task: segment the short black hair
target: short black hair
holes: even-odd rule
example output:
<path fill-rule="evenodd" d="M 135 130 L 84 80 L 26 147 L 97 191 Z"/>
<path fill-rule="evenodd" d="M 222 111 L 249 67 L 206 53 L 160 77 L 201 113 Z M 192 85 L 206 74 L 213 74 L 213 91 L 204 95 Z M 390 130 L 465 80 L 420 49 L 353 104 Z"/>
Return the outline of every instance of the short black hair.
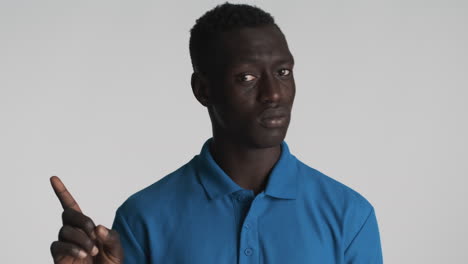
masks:
<path fill-rule="evenodd" d="M 207 59 L 211 57 L 209 52 L 213 50 L 213 45 L 217 37 L 223 32 L 248 27 L 254 27 L 268 25 L 274 25 L 279 29 L 272 15 L 255 6 L 244 4 L 232 4 L 227 2 L 213 8 L 197 19 L 195 24 L 190 31 L 190 36 L 189 47 L 193 70 L 196 72 L 206 72 L 208 66 Z"/>

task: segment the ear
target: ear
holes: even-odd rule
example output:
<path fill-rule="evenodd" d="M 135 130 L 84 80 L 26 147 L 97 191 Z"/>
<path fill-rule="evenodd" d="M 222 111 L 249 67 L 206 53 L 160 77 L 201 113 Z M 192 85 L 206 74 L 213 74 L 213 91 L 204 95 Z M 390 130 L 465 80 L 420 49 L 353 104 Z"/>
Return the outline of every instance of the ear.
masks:
<path fill-rule="evenodd" d="M 191 82 L 192 90 L 194 95 L 201 104 L 206 107 L 210 105 L 212 100 L 211 96 L 210 85 L 206 77 L 199 73 L 195 72 L 193 72 L 191 78 Z"/>

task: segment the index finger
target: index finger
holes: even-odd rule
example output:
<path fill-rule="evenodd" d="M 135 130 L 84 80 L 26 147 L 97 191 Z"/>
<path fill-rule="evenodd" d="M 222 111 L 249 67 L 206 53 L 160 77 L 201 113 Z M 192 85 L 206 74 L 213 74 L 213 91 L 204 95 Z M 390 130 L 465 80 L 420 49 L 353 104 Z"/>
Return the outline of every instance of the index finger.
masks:
<path fill-rule="evenodd" d="M 59 200 L 62 205 L 63 209 L 70 208 L 81 213 L 82 212 L 78 204 L 62 182 L 59 177 L 53 175 L 50 179 L 51 184 L 53 189 Z"/>

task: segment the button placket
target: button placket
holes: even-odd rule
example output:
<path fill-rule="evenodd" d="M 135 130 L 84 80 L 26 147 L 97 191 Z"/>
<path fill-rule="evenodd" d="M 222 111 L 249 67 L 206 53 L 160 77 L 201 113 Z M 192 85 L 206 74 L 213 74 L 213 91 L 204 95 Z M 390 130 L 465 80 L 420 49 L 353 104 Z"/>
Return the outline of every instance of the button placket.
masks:
<path fill-rule="evenodd" d="M 264 206 L 263 201 L 263 196 L 261 195 L 254 199 L 249 207 L 250 207 L 246 213 L 244 220 L 243 227 L 240 231 L 241 232 L 240 237 L 239 263 L 247 264 L 258 264 L 260 259 L 258 251 L 258 239 L 257 220 L 259 212 Z"/>

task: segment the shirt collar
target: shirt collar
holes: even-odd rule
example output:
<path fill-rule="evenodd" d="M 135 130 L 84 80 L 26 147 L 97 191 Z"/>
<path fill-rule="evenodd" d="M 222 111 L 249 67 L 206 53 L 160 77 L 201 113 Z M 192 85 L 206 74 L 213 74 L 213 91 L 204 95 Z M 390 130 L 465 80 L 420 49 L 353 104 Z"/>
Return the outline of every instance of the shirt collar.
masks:
<path fill-rule="evenodd" d="M 201 183 L 203 186 L 210 199 L 216 199 L 228 194 L 244 189 L 241 187 L 230 178 L 214 160 L 209 148 L 212 138 L 209 138 L 204 144 L 197 159 L 196 164 Z M 290 152 L 288 146 L 284 140 L 281 144 L 281 153 L 279 159 L 274 166 L 270 174 L 265 190 L 265 194 L 274 197 L 284 199 L 296 199 L 298 179 L 297 172 L 297 160 Z"/>

